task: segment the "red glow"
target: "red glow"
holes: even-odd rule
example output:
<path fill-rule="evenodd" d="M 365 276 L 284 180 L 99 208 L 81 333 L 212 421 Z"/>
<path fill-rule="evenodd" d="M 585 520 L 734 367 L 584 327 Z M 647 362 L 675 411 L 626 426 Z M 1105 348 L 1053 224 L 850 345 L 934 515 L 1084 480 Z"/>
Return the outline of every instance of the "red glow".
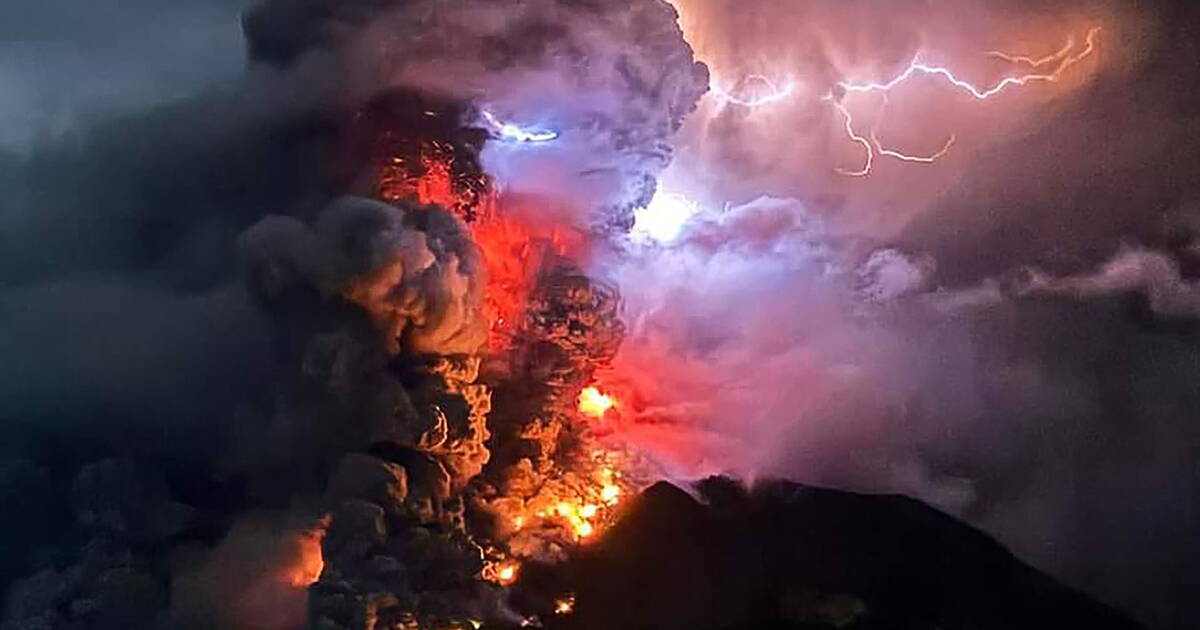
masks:
<path fill-rule="evenodd" d="M 380 169 L 379 196 L 388 201 L 414 198 L 421 204 L 436 204 L 453 211 L 468 224 L 473 240 L 480 250 L 487 276 L 483 309 L 489 331 L 488 347 L 494 351 L 506 349 L 521 325 L 532 288 L 548 256 L 578 257 L 584 251 L 584 237 L 576 230 L 554 223 L 535 210 L 525 207 L 526 201 L 498 197 L 487 182 L 476 182 L 466 187 L 455 181 L 452 150 L 436 142 L 422 147 L 419 167 L 414 168 L 402 157 L 394 157 Z"/>
<path fill-rule="evenodd" d="M 458 200 L 453 188 L 453 181 L 449 162 L 428 156 L 422 156 L 422 164 L 426 174 L 417 181 L 416 192 L 419 201 L 424 204 L 438 204 L 451 209 Z"/>
<path fill-rule="evenodd" d="M 470 224 L 472 236 L 482 255 L 487 275 L 484 303 L 484 313 L 489 325 L 489 348 L 500 351 L 508 346 L 512 337 L 520 328 L 532 289 L 543 266 L 549 256 L 570 256 L 582 250 L 583 236 L 575 231 L 564 227 L 535 222 L 506 207 Z"/>

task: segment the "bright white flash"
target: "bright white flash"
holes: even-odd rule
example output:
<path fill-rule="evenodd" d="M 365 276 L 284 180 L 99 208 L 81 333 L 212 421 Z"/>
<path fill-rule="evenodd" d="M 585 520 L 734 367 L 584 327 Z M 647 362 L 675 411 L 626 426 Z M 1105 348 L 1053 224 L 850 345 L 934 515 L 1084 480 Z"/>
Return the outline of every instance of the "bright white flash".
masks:
<path fill-rule="evenodd" d="M 527 142 L 531 143 L 546 142 L 557 139 L 559 135 L 557 131 L 542 129 L 532 129 L 501 121 L 488 111 L 482 110 L 481 115 L 483 119 L 499 139 L 510 142 Z"/>
<path fill-rule="evenodd" d="M 644 208 L 635 211 L 634 235 L 644 237 L 662 243 L 671 242 L 679 235 L 687 221 L 698 213 L 698 204 L 679 194 L 665 192 L 660 189 L 656 193 L 649 204 Z"/>

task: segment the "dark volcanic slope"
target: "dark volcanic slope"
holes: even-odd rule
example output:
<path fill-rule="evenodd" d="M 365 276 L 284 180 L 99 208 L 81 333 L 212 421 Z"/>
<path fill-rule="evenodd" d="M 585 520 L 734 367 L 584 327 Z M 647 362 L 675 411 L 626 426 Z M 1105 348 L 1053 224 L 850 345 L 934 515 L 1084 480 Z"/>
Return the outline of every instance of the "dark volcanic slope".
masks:
<path fill-rule="evenodd" d="M 698 485 L 700 501 L 670 484 L 660 483 L 645 491 L 603 541 L 566 568 L 542 574 L 526 570 L 527 596 L 552 584 L 572 590 L 578 596 L 574 614 L 542 616 L 552 628 L 638 629 L 848 628 L 1012 630 L 1038 628 L 1134 629 L 1140 627 L 1120 613 L 1062 585 L 1020 561 L 985 534 L 915 500 L 899 496 L 868 496 L 773 481 L 748 490 L 729 480 L 713 478 Z"/>

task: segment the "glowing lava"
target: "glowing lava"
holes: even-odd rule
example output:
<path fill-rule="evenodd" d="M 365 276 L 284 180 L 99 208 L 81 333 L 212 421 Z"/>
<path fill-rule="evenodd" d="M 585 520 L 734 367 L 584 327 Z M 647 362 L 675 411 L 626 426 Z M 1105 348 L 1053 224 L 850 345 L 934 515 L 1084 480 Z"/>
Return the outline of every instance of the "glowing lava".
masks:
<path fill-rule="evenodd" d="M 611 396 L 601 393 L 594 385 L 583 389 L 579 395 L 578 406 L 580 412 L 591 417 L 599 419 L 603 417 L 608 411 L 616 406 L 616 402 Z"/>
<path fill-rule="evenodd" d="M 520 570 L 520 565 L 514 561 L 508 561 L 494 567 L 494 575 L 484 577 L 489 577 L 493 581 L 503 585 L 511 585 L 517 580 Z"/>
<path fill-rule="evenodd" d="M 555 515 L 560 518 L 565 519 L 570 525 L 577 538 L 582 539 L 589 537 L 595 533 L 595 527 L 589 520 L 595 518 L 599 511 L 599 506 L 589 504 L 581 505 L 564 502 L 560 502 L 555 509 Z"/>
<path fill-rule="evenodd" d="M 607 520 L 611 515 L 611 509 L 619 502 L 622 495 L 622 489 L 616 482 L 618 475 L 611 469 L 606 468 L 599 471 L 598 487 L 594 487 L 584 496 L 561 499 L 553 506 L 535 513 L 537 518 L 562 523 L 568 527 L 575 541 L 583 541 L 597 534 L 601 527 L 607 524 Z"/>
<path fill-rule="evenodd" d="M 554 613 L 560 615 L 565 615 L 570 614 L 574 611 L 575 603 L 575 595 L 568 595 L 556 600 L 555 605 Z"/>

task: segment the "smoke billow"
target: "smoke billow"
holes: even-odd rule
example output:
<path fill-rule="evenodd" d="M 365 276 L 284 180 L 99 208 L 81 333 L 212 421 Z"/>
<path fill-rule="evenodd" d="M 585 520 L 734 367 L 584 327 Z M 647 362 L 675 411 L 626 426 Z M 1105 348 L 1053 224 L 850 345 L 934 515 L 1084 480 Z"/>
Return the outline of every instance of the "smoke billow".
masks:
<path fill-rule="evenodd" d="M 928 322 L 938 315 L 928 304 L 901 304 L 928 283 L 927 271 L 896 252 L 864 250 L 864 243 L 840 242 L 797 201 L 763 198 L 710 217 L 696 218 L 671 245 L 649 245 L 635 250 L 613 271 L 626 291 L 630 332 L 611 369 L 612 386 L 630 390 L 629 400 L 644 399 L 643 407 L 623 418 L 627 434 L 641 435 L 675 473 L 686 476 L 734 471 L 742 475 L 796 473 L 812 481 L 922 494 L 953 506 L 962 500 L 965 480 L 948 477 L 936 483 L 928 479 L 916 449 L 923 431 L 910 426 L 906 409 L 928 383 L 921 379 L 939 363 L 956 362 L 952 369 L 967 369 L 969 357 L 932 351 L 948 330 L 927 331 Z"/>
<path fill-rule="evenodd" d="M 1094 273 L 1063 277 L 1051 277 L 1033 272 L 1024 289 L 1028 292 L 1066 295 L 1084 299 L 1123 293 L 1137 293 L 1144 297 L 1150 310 L 1163 317 L 1194 319 L 1200 315 L 1200 287 L 1196 282 L 1182 276 L 1179 263 L 1167 254 L 1142 248 L 1126 248 L 1119 252 Z"/>
<path fill-rule="evenodd" d="M 246 518 L 233 525 L 226 537 L 200 566 L 181 569 L 173 585 L 170 623 L 182 628 L 252 628 L 256 630 L 284 630 L 303 626 L 307 619 L 307 588 L 319 578 L 323 568 L 321 547 L 325 523 L 307 526 L 274 522 L 263 516 Z"/>
<path fill-rule="evenodd" d="M 406 212 L 384 203 L 365 199 L 347 199 L 335 203 L 318 217 L 315 231 L 288 217 L 268 217 L 247 231 L 242 241 L 255 284 L 264 296 L 278 296 L 305 284 L 326 296 L 343 296 L 365 309 L 396 352 L 402 347 L 416 353 L 439 354 L 474 354 L 487 337 L 481 313 L 482 271 L 476 250 L 461 224 L 439 207 Z"/>
<path fill-rule="evenodd" d="M 317 49 L 337 50 L 344 68 L 348 98 L 397 87 L 475 104 L 502 121 L 557 133 L 555 142 L 534 147 L 495 143 L 485 148 L 482 158 L 485 168 L 508 194 L 536 196 L 548 210 L 566 213 L 572 223 L 624 231 L 631 225 L 633 209 L 647 204 L 654 192 L 657 175 L 671 162 L 671 139 L 708 85 L 706 67 L 696 62 L 681 37 L 672 6 L 663 2 L 616 3 L 539 0 L 514 4 L 397 2 L 341 7 L 324 2 L 299 12 L 286 1 L 264 2 L 247 16 L 251 56 L 272 63 L 288 63 Z"/>
<path fill-rule="evenodd" d="M 248 68 L 228 83 L 136 113 L 76 126 L 20 155 L 4 153 L 0 304 L 6 404 L 0 418 L 14 435 L 2 448 L 15 462 L 3 468 L 3 498 L 28 510 L 3 522 L 20 539 L 3 574 L 5 627 L 155 628 L 184 626 L 233 629 L 368 624 L 433 625 L 513 618 L 498 588 L 479 579 L 488 556 L 468 531 L 466 490 L 488 462 L 490 387 L 480 382 L 481 347 L 487 339 L 483 299 L 484 265 L 461 216 L 408 199 L 368 200 L 380 184 L 373 125 L 399 127 L 420 145 L 453 146 L 457 166 L 478 164 L 483 146 L 499 144 L 481 111 L 515 123 L 547 125 L 563 137 L 557 157 L 539 160 L 534 178 L 512 156 L 485 156 L 507 193 L 539 198 L 580 226 L 627 228 L 634 206 L 647 200 L 672 151 L 667 141 L 707 86 L 703 66 L 695 64 L 666 3 L 528 2 L 512 12 L 484 3 L 270 1 L 245 13 Z M 544 297 L 546 330 L 589 314 L 587 279 L 563 269 Z M 561 343 L 580 352 L 592 350 L 573 336 Z"/>

